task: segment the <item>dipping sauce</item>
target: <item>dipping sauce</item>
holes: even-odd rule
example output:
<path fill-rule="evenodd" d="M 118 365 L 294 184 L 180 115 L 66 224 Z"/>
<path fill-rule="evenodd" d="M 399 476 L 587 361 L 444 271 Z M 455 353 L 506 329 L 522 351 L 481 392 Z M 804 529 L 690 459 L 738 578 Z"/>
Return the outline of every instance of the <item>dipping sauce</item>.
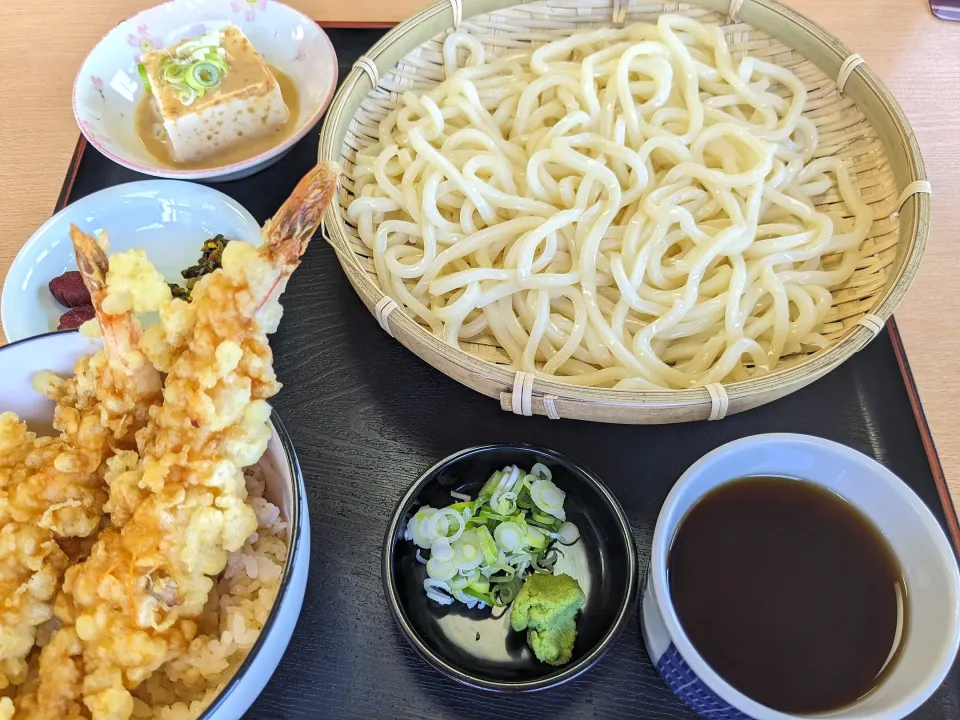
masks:
<path fill-rule="evenodd" d="M 808 482 L 776 477 L 749 477 L 722 485 L 696 503 L 681 522 L 668 555 L 668 583 L 680 623 L 697 651 L 722 678 L 748 697 L 779 711 L 798 714 L 826 712 L 851 704 L 876 687 L 896 661 L 906 633 L 906 591 L 899 562 L 882 534 L 862 513 L 837 495 Z"/>
<path fill-rule="evenodd" d="M 289 114 L 286 122 L 267 134 L 252 137 L 247 141 L 219 150 L 194 161 L 184 162 L 176 161 L 168 144 L 160 140 L 159 133 L 163 126 L 156 102 L 151 94 L 145 93 L 136 106 L 135 121 L 137 135 L 150 154 L 165 165 L 180 169 L 205 169 L 219 167 L 249 159 L 276 146 L 288 138 L 298 126 L 300 101 L 296 86 L 289 77 L 272 65 L 267 65 L 278 84 Z M 242 83 L 245 79 L 239 74 L 228 74 L 223 83 L 224 91 L 229 91 L 234 83 Z"/>

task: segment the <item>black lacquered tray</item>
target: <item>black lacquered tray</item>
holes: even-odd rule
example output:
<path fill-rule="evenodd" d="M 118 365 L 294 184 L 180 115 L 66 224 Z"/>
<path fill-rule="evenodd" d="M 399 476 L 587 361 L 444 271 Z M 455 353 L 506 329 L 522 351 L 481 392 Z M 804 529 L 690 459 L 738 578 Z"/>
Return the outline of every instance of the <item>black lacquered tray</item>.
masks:
<path fill-rule="evenodd" d="M 559 688 L 525 696 L 501 696 L 465 689 L 432 669 L 409 648 L 395 626 L 384 599 L 380 575 L 380 554 L 386 523 L 398 499 L 422 471 L 459 448 L 493 442 L 527 442 L 551 447 L 583 462 L 605 480 L 629 514 L 643 569 L 646 565 L 656 517 L 671 485 L 691 463 L 717 446 L 740 437 L 765 432 L 804 432 L 841 442 L 873 457 L 906 481 L 928 505 L 960 549 L 957 520 L 894 321 L 852 360 L 816 383 L 776 403 L 717 422 L 645 427 L 520 417 L 501 411 L 498 402 L 465 388 L 425 364 L 384 333 L 353 292 L 331 249 L 317 238 L 284 295 L 285 317 L 272 342 L 279 377 L 286 387 L 273 403 L 292 437 L 306 478 L 313 535 L 310 577 L 300 620 L 283 661 L 247 717 L 268 720 L 292 718 L 520 718 L 527 720 L 570 718 L 642 718 L 653 720 L 694 717 L 661 682 L 642 645 L 636 614 L 610 653 L 587 675 Z M 262 223 L 276 210 L 316 158 L 319 129 L 310 133 L 278 164 L 248 179 L 212 185 L 242 203 Z M 57 208 L 101 188 L 143 178 L 105 158 L 80 139 Z M 945 684 L 912 718 L 931 720 L 960 719 L 960 666 L 955 666 Z M 340 77 L 345 77 L 355 59 L 380 37 L 382 30 L 328 30 L 340 57 Z"/>

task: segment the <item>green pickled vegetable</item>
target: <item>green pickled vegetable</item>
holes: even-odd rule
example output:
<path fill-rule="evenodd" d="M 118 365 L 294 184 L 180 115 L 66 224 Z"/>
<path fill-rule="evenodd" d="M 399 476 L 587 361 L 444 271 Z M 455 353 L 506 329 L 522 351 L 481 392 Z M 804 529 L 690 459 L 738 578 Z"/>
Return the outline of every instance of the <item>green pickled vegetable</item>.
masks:
<path fill-rule="evenodd" d="M 221 234 L 204 242 L 200 258 L 196 264 L 181 271 L 181 276 L 186 280 L 185 287 L 174 283 L 169 283 L 173 297 L 189 301 L 191 297 L 192 289 L 200 278 L 221 268 L 223 251 L 230 241 Z"/>

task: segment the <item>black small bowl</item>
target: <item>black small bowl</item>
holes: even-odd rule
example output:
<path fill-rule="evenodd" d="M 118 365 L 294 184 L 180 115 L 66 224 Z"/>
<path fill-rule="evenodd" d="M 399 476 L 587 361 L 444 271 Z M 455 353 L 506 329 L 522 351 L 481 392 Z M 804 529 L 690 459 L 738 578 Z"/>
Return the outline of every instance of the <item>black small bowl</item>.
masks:
<path fill-rule="evenodd" d="M 409 642 L 432 666 L 461 683 L 477 688 L 503 692 L 528 692 L 559 685 L 581 674 L 595 664 L 615 640 L 628 620 L 637 589 L 638 561 L 630 527 L 622 508 L 604 484 L 584 466 L 551 450 L 520 444 L 473 447 L 450 456 L 425 472 L 400 500 L 386 534 L 381 564 L 387 602 L 399 626 Z M 559 668 L 539 662 L 526 643 L 526 632 L 514 632 L 510 627 L 510 608 L 469 609 L 459 602 L 445 607 L 428 599 L 424 592 L 425 566 L 416 560 L 416 546 L 403 538 L 408 521 L 420 506 L 443 507 L 455 502 L 449 491 L 463 492 L 473 497 L 493 472 L 511 464 L 528 471 L 538 461 L 551 469 L 555 484 L 566 493 L 566 518 L 577 525 L 582 536 L 577 543 L 565 549 L 555 568 L 578 579 L 588 599 L 577 619 L 578 633 L 571 662 Z"/>

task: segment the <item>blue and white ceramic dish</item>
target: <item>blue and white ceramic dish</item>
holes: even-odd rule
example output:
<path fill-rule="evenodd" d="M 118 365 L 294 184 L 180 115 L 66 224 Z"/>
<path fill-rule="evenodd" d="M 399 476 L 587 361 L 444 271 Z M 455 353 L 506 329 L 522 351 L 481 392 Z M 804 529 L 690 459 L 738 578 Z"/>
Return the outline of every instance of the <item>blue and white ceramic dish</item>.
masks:
<path fill-rule="evenodd" d="M 960 575 L 951 545 L 931 512 L 906 484 L 877 462 L 845 446 L 816 437 L 787 434 L 766 434 L 740 439 L 712 451 L 688 469 L 672 489 L 661 510 L 655 530 L 641 611 L 643 638 L 654 665 L 673 692 L 698 714 L 711 720 L 796 720 L 797 716 L 775 711 L 740 693 L 713 671 L 698 653 L 681 626 L 671 600 L 667 575 L 667 555 L 675 534 L 686 513 L 704 495 L 721 484 L 747 476 L 774 476 L 793 477 L 815 483 L 841 496 L 865 514 L 881 531 L 900 560 L 908 595 L 907 635 L 899 660 L 877 688 L 850 706 L 819 716 L 847 720 L 899 720 L 913 711 L 935 691 L 949 672 L 960 643 Z"/>

